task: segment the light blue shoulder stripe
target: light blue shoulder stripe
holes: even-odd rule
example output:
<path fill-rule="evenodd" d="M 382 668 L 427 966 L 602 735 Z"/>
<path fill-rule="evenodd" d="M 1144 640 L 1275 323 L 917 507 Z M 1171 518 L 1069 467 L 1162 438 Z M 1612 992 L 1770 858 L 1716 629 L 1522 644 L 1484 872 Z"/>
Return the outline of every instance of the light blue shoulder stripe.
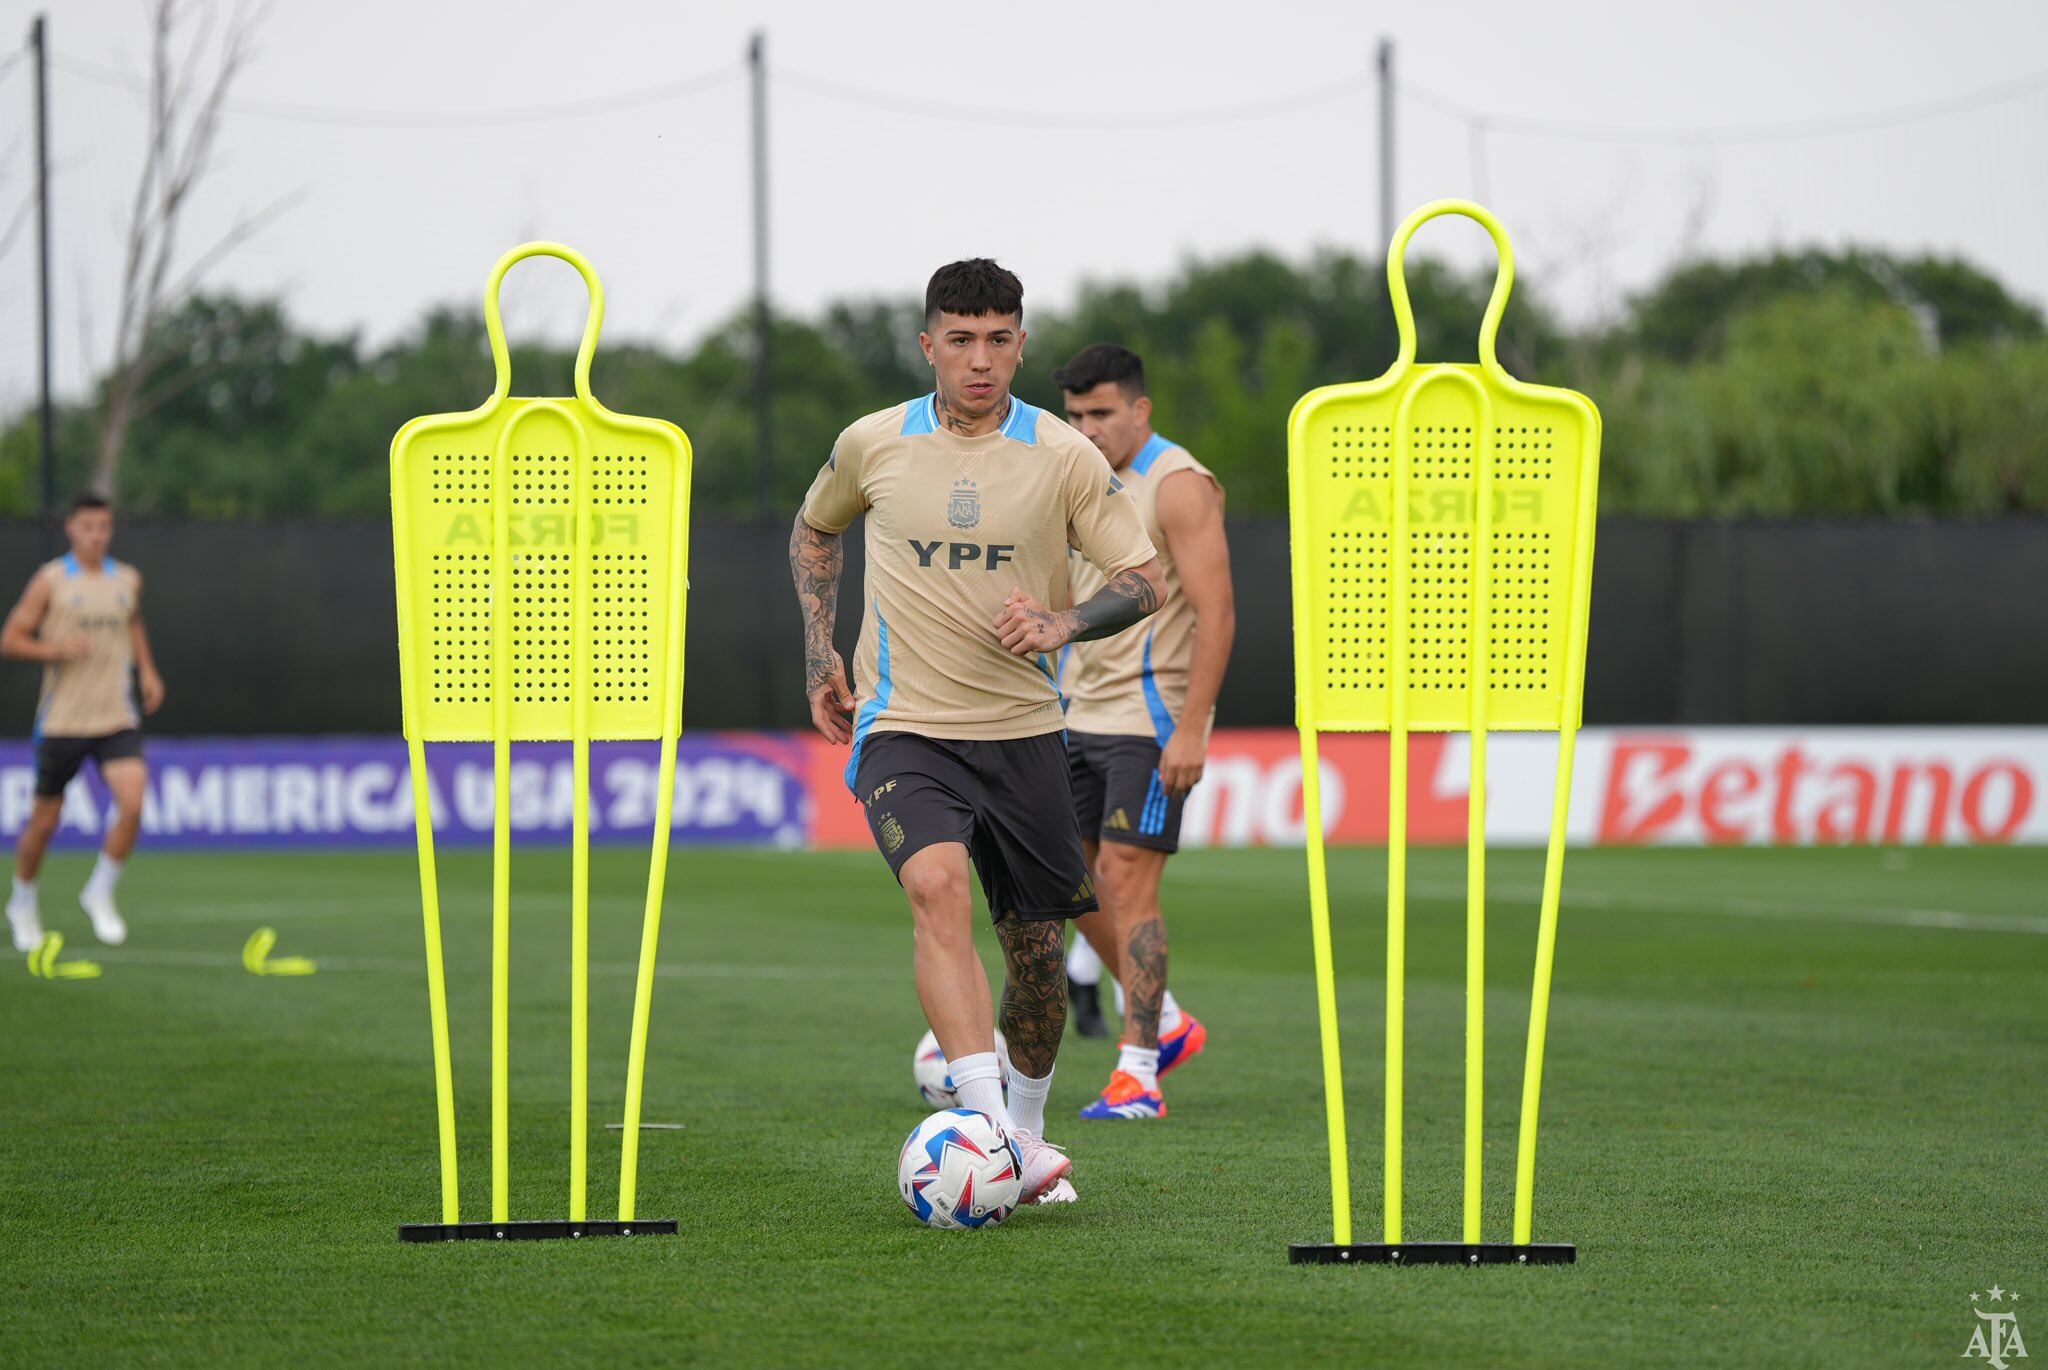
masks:
<path fill-rule="evenodd" d="M 1004 436 L 1031 446 L 1036 446 L 1040 409 L 1012 396 L 1011 412 L 1002 429 Z"/>
<path fill-rule="evenodd" d="M 935 395 L 928 395 L 909 403 L 906 408 L 903 422 L 899 432 L 900 437 L 934 432 L 936 428 Z"/>
<path fill-rule="evenodd" d="M 1177 445 L 1162 435 L 1154 433 L 1131 461 L 1130 466 L 1138 475 L 1147 475 L 1153 465 L 1162 454 Z"/>

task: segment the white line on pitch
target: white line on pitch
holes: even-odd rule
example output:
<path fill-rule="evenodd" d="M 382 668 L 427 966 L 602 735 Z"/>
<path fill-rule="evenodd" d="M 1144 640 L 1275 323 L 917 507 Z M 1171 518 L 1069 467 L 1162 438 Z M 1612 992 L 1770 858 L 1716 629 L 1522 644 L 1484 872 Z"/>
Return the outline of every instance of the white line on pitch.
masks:
<path fill-rule="evenodd" d="M 1664 912 L 1776 920 L 2048 935 L 2048 919 L 1879 905 L 1842 905 L 1734 898 L 1701 899 L 1645 893 L 1618 894 L 1601 891 L 1575 891 L 1567 884 L 1563 898 L 1566 903 L 1602 909 L 1642 909 Z M 1540 887 L 1490 887 L 1488 894 L 1537 903 L 1541 897 Z M 1462 899 L 1466 891 L 1463 885 L 1413 886 L 1430 897 Z"/>
<path fill-rule="evenodd" d="M 1850 905 L 1733 898 L 1710 899 L 1636 892 L 1620 893 L 1584 889 L 1573 885 L 1568 874 L 1562 898 L 1565 907 L 1645 911 L 1782 921 L 2048 935 L 2048 919 L 1871 904 Z M 1199 882 L 1271 891 L 1274 881 L 1232 873 L 1203 871 Z M 1431 899 L 1463 901 L 1465 885 L 1410 881 L 1410 895 Z M 1488 885 L 1490 899 L 1510 899 L 1535 904 L 1541 899 L 1540 887 Z"/>
<path fill-rule="evenodd" d="M 897 974 L 897 969 L 857 968 L 840 965 L 800 965 L 757 963 L 681 963 L 656 965 L 657 979 L 826 980 L 849 977 L 874 978 Z M 234 953 L 92 946 L 89 957 L 106 963 L 158 967 L 201 968 L 232 968 L 242 966 L 242 956 Z M 313 954 L 320 971 L 419 974 L 425 969 L 423 961 L 385 958 L 330 957 Z M 592 963 L 592 974 L 629 978 L 637 975 L 637 967 L 631 963 Z"/>

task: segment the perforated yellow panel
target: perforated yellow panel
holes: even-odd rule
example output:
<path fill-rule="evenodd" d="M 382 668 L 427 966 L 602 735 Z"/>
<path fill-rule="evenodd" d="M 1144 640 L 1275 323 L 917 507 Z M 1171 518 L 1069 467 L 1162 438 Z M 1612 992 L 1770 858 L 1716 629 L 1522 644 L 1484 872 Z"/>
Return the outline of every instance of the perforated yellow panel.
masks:
<path fill-rule="evenodd" d="M 1449 731 L 1470 729 L 1547 730 L 1578 725 L 1600 430 L 1597 410 L 1575 392 L 1521 383 L 1499 366 L 1494 341 L 1512 282 L 1512 251 L 1493 216 L 1466 202 L 1438 202 L 1410 218 L 1390 248 L 1389 280 L 1401 343 L 1396 363 L 1378 380 L 1313 390 L 1298 403 L 1290 423 L 1290 495 L 1296 603 L 1299 726 L 1330 731 L 1384 731 L 1400 720 L 1409 729 Z M 1408 238 L 1424 221 L 1443 213 L 1467 214 L 1489 228 L 1502 262 L 1482 328 L 1477 365 L 1415 364 L 1413 322 L 1401 266 Z M 1484 659 L 1484 689 L 1475 689 L 1475 662 Z"/>
<path fill-rule="evenodd" d="M 1422 730 L 1464 730 L 1470 715 L 1477 495 L 1484 452 L 1490 509 L 1486 603 L 1488 726 L 1501 729 L 1555 729 L 1565 716 L 1580 501 L 1597 455 L 1597 422 L 1571 393 L 1520 385 L 1483 403 L 1471 384 L 1444 383 L 1443 371 L 1486 381 L 1479 366 L 1420 366 L 1388 381 L 1316 391 L 1304 400 L 1294 422 L 1294 460 L 1305 497 L 1294 505 L 1295 536 L 1306 544 L 1306 602 L 1315 634 L 1312 687 L 1315 725 L 1326 730 L 1385 730 L 1391 723 L 1396 594 L 1396 420 L 1405 411 L 1405 548 L 1408 726 Z"/>
<path fill-rule="evenodd" d="M 581 420 L 590 441 L 588 488 L 580 501 L 588 591 L 590 736 L 599 739 L 660 737 L 662 730 L 660 679 L 669 611 L 666 569 L 672 560 L 670 515 L 676 496 L 677 453 L 649 442 L 647 434 L 588 415 Z M 412 505 L 409 526 L 416 624 L 426 629 L 424 641 L 415 639 L 420 680 L 419 718 L 424 740 L 480 740 L 492 737 L 493 479 L 489 454 L 433 434 L 407 443 L 393 475 Z M 574 435 L 555 413 L 541 411 L 517 423 L 509 461 L 510 649 L 511 732 L 516 739 L 568 739 L 575 673 Z M 501 427 L 534 400 L 506 399 L 495 420 Z"/>

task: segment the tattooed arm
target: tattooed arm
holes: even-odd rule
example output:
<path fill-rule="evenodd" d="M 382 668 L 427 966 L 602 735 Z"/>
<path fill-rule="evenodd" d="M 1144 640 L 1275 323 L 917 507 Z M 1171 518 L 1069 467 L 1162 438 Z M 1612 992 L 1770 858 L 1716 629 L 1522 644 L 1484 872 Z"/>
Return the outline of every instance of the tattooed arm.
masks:
<path fill-rule="evenodd" d="M 818 531 L 800 513 L 793 526 L 789 547 L 791 570 L 804 622 L 807 695 L 813 724 L 828 741 L 842 745 L 851 739 L 850 717 L 855 703 L 847 682 L 844 664 L 833 644 L 838 588 L 844 561 L 841 534 Z"/>
<path fill-rule="evenodd" d="M 1092 640 L 1112 636 L 1156 611 L 1166 596 L 1162 569 L 1156 556 L 1139 567 L 1117 573 L 1101 591 L 1080 605 L 1061 611 L 1050 610 L 1017 588 L 1012 590 L 993 626 L 1005 649 L 1022 656 L 1057 650 L 1068 642 Z"/>

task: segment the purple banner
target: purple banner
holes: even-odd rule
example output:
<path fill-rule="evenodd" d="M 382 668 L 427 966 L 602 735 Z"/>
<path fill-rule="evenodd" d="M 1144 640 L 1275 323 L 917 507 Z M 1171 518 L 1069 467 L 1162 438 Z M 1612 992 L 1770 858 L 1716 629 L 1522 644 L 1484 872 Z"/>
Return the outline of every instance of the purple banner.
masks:
<path fill-rule="evenodd" d="M 398 737 L 158 738 L 146 743 L 150 775 L 143 824 L 145 846 L 161 848 L 282 847 L 410 847 L 414 841 L 414 803 L 405 743 Z M 672 835 L 676 843 L 802 846 L 813 827 L 805 745 L 794 736 L 762 733 L 686 734 L 678 745 Z M 594 743 L 591 761 L 591 828 L 593 842 L 646 841 L 651 837 L 659 788 L 659 745 L 654 743 Z M 490 744 L 432 744 L 426 749 L 437 839 L 453 845 L 488 844 L 493 828 L 494 786 Z M 569 743 L 534 743 L 513 747 L 510 820 L 515 837 L 526 841 L 568 840 L 575 789 Z M 78 849 L 97 844 L 110 816 L 109 795 L 90 761 L 67 790 L 57 847 Z M 28 742 L 0 742 L 0 831 L 10 840 L 21 831 L 33 803 L 35 769 Z"/>

